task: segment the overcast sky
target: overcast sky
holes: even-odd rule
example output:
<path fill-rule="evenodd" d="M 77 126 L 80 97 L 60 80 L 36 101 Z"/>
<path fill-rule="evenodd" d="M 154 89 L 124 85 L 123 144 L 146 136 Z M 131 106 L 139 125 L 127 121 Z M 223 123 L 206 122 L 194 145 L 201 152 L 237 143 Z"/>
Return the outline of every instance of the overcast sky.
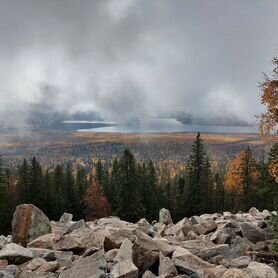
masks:
<path fill-rule="evenodd" d="M 16 109 L 28 111 L 30 104 L 42 104 L 61 111 L 91 110 L 98 111 L 106 119 L 115 120 L 132 116 L 145 115 L 152 115 L 174 111 L 183 111 L 191 113 L 216 114 L 226 113 L 240 115 L 245 119 L 250 119 L 262 109 L 257 86 L 262 77 L 262 72 L 268 72 L 272 69 L 270 61 L 278 52 L 278 0 L 81 0 L 0 0 L 0 112 Z"/>

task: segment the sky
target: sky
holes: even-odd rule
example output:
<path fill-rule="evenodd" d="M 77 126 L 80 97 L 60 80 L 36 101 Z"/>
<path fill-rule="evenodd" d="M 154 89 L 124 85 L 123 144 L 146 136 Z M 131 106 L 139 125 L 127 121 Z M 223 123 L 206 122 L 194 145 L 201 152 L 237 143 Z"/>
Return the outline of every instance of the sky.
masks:
<path fill-rule="evenodd" d="M 3 122 L 15 118 L 19 121 L 23 121 L 34 106 L 49 111 L 97 111 L 105 120 L 119 120 L 139 116 L 154 116 L 179 111 L 200 115 L 236 115 L 245 120 L 250 120 L 263 109 L 260 103 L 258 83 L 262 78 L 262 72 L 270 73 L 272 69 L 271 60 L 278 53 L 278 0 L 102 0 L 0 0 L 0 117 Z"/>

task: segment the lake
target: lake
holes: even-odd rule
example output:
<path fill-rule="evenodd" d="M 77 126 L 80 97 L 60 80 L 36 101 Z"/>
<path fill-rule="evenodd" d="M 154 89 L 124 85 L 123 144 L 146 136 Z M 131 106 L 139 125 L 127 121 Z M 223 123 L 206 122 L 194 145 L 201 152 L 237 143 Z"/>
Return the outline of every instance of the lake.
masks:
<path fill-rule="evenodd" d="M 164 118 L 156 118 L 154 119 L 142 120 L 138 120 L 122 125 L 115 125 L 85 129 L 80 128 L 77 132 L 94 132 L 127 133 L 152 133 L 175 132 L 191 132 L 214 133 L 258 133 L 258 126 L 231 126 L 209 125 L 186 125 L 179 122 L 174 119 Z"/>

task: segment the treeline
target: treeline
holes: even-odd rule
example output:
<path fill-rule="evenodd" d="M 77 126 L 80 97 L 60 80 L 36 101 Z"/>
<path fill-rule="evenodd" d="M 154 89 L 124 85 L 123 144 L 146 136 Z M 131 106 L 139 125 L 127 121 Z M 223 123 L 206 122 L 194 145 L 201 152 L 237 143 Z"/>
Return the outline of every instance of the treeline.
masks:
<path fill-rule="evenodd" d="M 24 160 L 15 173 L 10 174 L 10 170 L 5 168 L 0 161 L 0 234 L 10 232 L 10 225 L 12 214 L 16 205 L 22 203 L 33 203 L 44 211 L 50 219 L 57 220 L 65 211 L 73 213 L 76 219 L 84 218 L 91 220 L 113 214 L 118 216 L 125 220 L 134 222 L 143 217 L 150 221 L 156 219 L 160 208 L 165 207 L 169 208 L 175 221 L 187 216 L 205 213 L 219 212 L 227 210 L 234 211 L 240 210 L 245 211 L 254 206 L 260 209 L 273 209 L 275 200 L 278 196 L 277 172 L 278 158 L 278 143 L 273 145 L 268 156 L 260 161 L 256 161 L 249 147 L 240 153 L 229 162 L 226 169 L 222 169 L 217 172 L 212 171 L 210 159 L 207 155 L 200 134 L 198 134 L 192 146 L 190 157 L 185 164 L 184 171 L 173 178 L 166 180 L 163 174 L 158 175 L 152 160 L 146 163 L 136 161 L 135 157 L 129 150 L 125 150 L 120 158 L 114 160 L 110 166 L 99 160 L 92 171 L 88 173 L 84 168 L 73 169 L 70 163 L 65 166 L 58 165 L 52 169 L 44 169 L 35 157 L 30 161 Z"/>

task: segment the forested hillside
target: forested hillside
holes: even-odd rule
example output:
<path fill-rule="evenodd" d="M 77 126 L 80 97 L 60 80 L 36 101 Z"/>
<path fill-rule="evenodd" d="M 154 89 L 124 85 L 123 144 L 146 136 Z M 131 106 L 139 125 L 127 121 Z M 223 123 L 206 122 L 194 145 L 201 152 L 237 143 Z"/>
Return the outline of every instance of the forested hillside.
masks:
<path fill-rule="evenodd" d="M 278 144 L 274 143 L 269 153 L 261 160 L 255 159 L 250 146 L 236 155 L 222 168 L 211 168 L 212 161 L 208 155 L 200 134 L 197 134 L 187 158 L 178 172 L 171 175 L 171 168 L 156 168 L 151 159 L 147 162 L 138 161 L 130 150 L 126 149 L 121 156 L 116 158 L 109 164 L 99 159 L 89 169 L 74 165 L 69 162 L 64 165 L 56 165 L 49 167 L 42 166 L 36 158 L 24 159 L 16 170 L 7 168 L 1 161 L 0 172 L 0 216 L 1 220 L 0 233 L 9 233 L 12 213 L 17 205 L 23 203 L 32 203 L 39 207 L 52 219 L 57 220 L 66 211 L 72 213 L 76 219 L 84 218 L 91 220 L 113 214 L 132 222 L 144 217 L 150 221 L 155 220 L 161 207 L 166 207 L 171 210 L 175 221 L 185 216 L 190 216 L 205 213 L 222 212 L 226 210 L 235 211 L 247 211 L 250 207 L 255 206 L 260 209 L 274 209 L 275 196 L 278 196 L 278 186 L 274 171 L 273 165 L 277 165 L 278 157 Z"/>

